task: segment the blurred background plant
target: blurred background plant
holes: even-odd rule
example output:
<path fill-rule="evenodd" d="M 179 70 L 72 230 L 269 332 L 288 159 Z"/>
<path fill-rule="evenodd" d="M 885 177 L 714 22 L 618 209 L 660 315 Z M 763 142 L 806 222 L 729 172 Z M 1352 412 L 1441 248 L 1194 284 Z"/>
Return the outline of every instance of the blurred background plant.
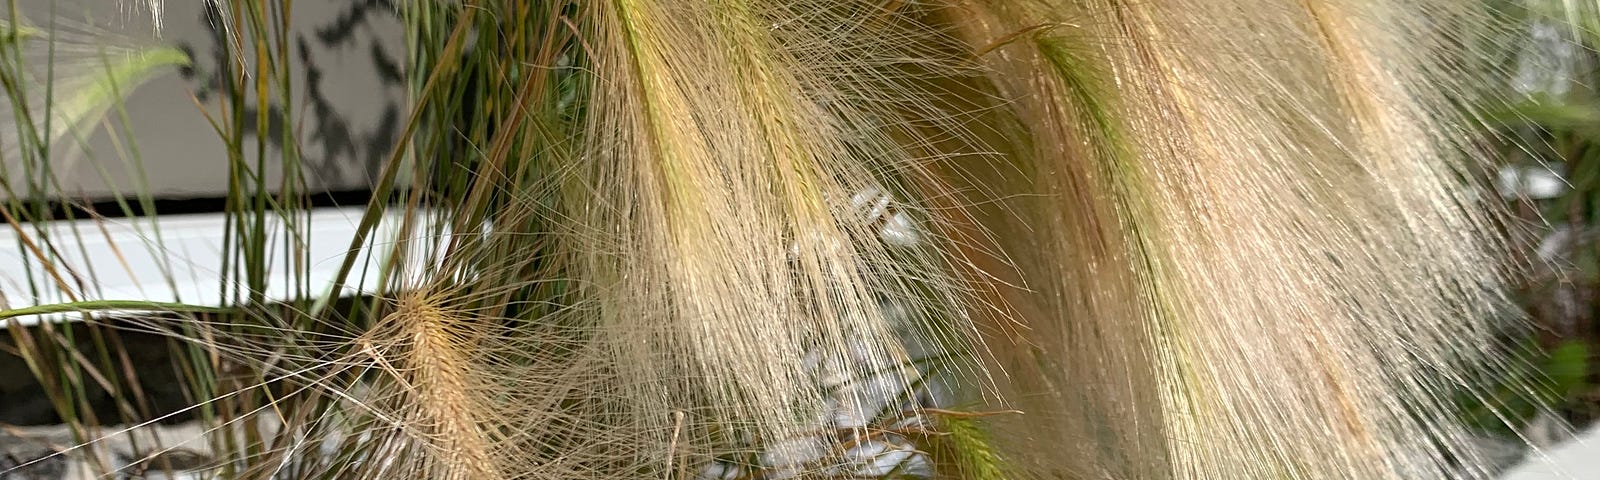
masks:
<path fill-rule="evenodd" d="M 1500 165 L 1495 185 L 1515 217 L 1508 230 L 1529 273 L 1514 290 L 1515 299 L 1531 322 L 1529 333 L 1506 339 L 1510 350 L 1528 352 L 1531 362 L 1512 370 L 1488 398 L 1465 402 L 1468 419 L 1485 430 L 1508 437 L 1513 429 L 1526 429 L 1535 443 L 1547 445 L 1564 438 L 1565 429 L 1585 426 L 1600 416 L 1600 357 L 1595 356 L 1600 340 L 1600 230 L 1595 229 L 1600 215 L 1600 85 L 1600 5 L 1589 2 L 1528 0 L 1490 2 L 1491 10 L 1519 26 L 1521 42 L 1499 46 L 1499 55 L 1488 59 L 1505 72 L 1504 95 L 1482 111 L 1499 139 Z M 1526 391 L 1530 381 L 1541 388 Z"/>

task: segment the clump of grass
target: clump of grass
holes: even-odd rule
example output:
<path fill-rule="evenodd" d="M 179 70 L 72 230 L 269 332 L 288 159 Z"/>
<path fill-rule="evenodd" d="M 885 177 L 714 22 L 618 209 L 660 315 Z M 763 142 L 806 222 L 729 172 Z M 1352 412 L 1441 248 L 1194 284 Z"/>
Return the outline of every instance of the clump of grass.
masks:
<path fill-rule="evenodd" d="M 195 316 L 142 319 L 186 344 L 180 366 L 205 425 L 244 425 L 270 414 L 278 425 L 213 439 L 223 477 L 384 478 L 401 472 L 431 478 L 685 478 L 718 470 L 718 476 L 828 478 L 866 471 L 883 478 L 932 475 L 905 462 L 883 467 L 879 458 L 923 458 L 942 475 L 978 479 L 1041 476 L 1136 478 L 1474 478 L 1483 476 L 1444 398 L 1475 364 L 1500 297 L 1493 212 L 1480 211 L 1465 181 L 1473 158 L 1450 94 L 1475 94 L 1474 73 L 1446 60 L 1492 30 L 1457 2 L 1055 1 L 666 0 L 397 2 L 406 29 L 412 106 L 333 285 L 312 285 L 306 276 L 275 279 L 267 265 L 276 254 L 307 262 L 302 230 L 306 183 L 292 128 L 268 150 L 269 124 L 297 125 L 289 32 L 292 2 L 215 2 L 224 35 L 223 102 L 211 115 L 230 164 L 224 305 Z M 981 423 L 944 403 L 1025 408 L 1029 413 Z M 335 294 L 364 275 L 382 279 L 370 296 L 340 303 Z M 76 358 L 44 345 L 28 354 L 42 373 Z M 272 281 L 291 281 L 302 300 L 274 305 L 264 295 Z M 178 59 L 160 54 L 119 75 L 129 82 Z M 377 271 L 357 270 L 363 248 L 388 254 Z M 932 357 L 949 398 L 929 400 Z M 63 368 L 57 390 L 85 382 L 79 371 Z M 396 238 L 378 237 L 380 219 L 399 217 Z M 45 310 L 91 310 L 105 305 L 90 299 Z M 915 436 L 938 448 L 911 450 Z"/>

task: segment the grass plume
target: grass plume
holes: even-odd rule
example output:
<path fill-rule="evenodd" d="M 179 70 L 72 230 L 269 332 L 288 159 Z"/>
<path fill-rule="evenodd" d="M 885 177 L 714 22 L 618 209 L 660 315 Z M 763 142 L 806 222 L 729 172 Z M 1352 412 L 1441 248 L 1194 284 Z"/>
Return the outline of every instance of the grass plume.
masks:
<path fill-rule="evenodd" d="M 641 400 L 690 413 L 690 431 L 714 425 L 736 425 L 761 439 L 795 438 L 818 428 L 816 417 L 826 404 L 802 365 L 819 353 L 828 364 L 854 349 L 859 363 L 835 364 L 848 377 L 897 368 L 909 360 L 896 333 L 920 328 L 895 324 L 877 308 L 882 297 L 924 306 L 922 287 L 941 300 L 956 298 L 929 262 L 897 261 L 845 200 L 905 165 L 907 155 L 888 134 L 875 132 L 875 114 L 836 102 L 882 73 L 861 57 L 851 64 L 829 56 L 833 34 L 883 46 L 851 45 L 882 57 L 901 49 L 890 25 L 875 33 L 851 14 L 874 11 L 868 3 L 715 1 L 698 4 L 630 0 L 591 10 L 586 33 L 593 78 L 580 167 L 570 177 L 565 204 L 586 207 L 570 212 L 574 252 L 588 252 L 574 260 L 589 310 L 615 353 L 620 376 L 636 379 Z M 655 423 L 662 435 L 671 430 L 667 416 L 648 411 L 639 421 Z M 674 399 L 705 398 L 706 409 Z M 911 286 L 900 278 L 924 278 L 928 285 Z"/>
<path fill-rule="evenodd" d="M 1023 267 L 1033 289 L 1064 289 L 1031 320 L 1039 350 L 1020 350 L 1052 395 L 1059 444 L 1080 444 L 1066 455 L 1040 452 L 1038 468 L 1121 478 L 1477 478 L 1466 435 L 1441 398 L 1461 386 L 1495 331 L 1490 323 L 1500 303 L 1492 227 L 1461 178 L 1473 168 L 1470 146 L 1441 133 L 1469 128 L 1428 88 L 1467 88 L 1463 74 L 1433 61 L 1451 56 L 1451 35 L 1481 35 L 1467 9 L 1440 4 L 1398 6 L 1380 2 L 1305 2 L 1293 7 L 1256 2 L 1039 2 L 968 2 L 960 7 L 975 45 L 1001 42 L 982 58 L 997 71 L 997 85 L 1016 101 L 1032 188 L 1049 195 L 1031 219 L 1050 225 L 1045 238 L 1013 236 L 1053 247 L 1016 254 L 1046 256 Z M 1413 15 L 1439 20 L 1435 29 L 1411 23 Z M 1247 41 L 1227 32 L 1256 32 Z"/>
<path fill-rule="evenodd" d="M 434 461 L 421 463 L 429 478 L 470 480 L 507 478 L 499 463 L 504 460 L 494 450 L 494 439 L 483 428 L 492 423 L 484 416 L 495 414 L 482 397 L 489 388 L 474 360 L 479 335 L 487 330 L 487 325 L 470 321 L 474 318 L 450 311 L 446 299 L 437 293 L 414 291 L 403 293 L 392 310 L 378 325 L 370 341 L 384 348 L 401 351 L 393 359 L 379 358 L 379 363 L 396 369 L 390 372 L 411 398 L 405 401 L 418 410 L 402 420 L 403 427 L 428 444 L 424 454 Z"/>

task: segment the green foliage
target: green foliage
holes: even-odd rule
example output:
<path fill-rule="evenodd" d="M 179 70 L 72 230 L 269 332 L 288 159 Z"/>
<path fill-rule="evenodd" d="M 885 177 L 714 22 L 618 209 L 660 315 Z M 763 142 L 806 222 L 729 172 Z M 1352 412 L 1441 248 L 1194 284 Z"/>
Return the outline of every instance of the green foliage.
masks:
<path fill-rule="evenodd" d="M 1570 404 L 1595 387 L 1591 379 L 1595 359 L 1590 343 L 1584 340 L 1572 340 L 1563 343 L 1547 351 L 1538 353 L 1530 363 L 1499 378 L 1497 384 L 1485 390 L 1484 396 L 1463 396 L 1458 401 L 1468 424 L 1480 430 L 1510 436 L 1536 417 L 1552 408 Z"/>
<path fill-rule="evenodd" d="M 957 477 L 972 480 L 1000 480 L 1008 478 L 1005 465 L 990 436 L 983 425 L 977 418 L 958 415 L 949 415 L 938 418 L 945 431 L 945 436 L 936 440 L 948 447 Z"/>

